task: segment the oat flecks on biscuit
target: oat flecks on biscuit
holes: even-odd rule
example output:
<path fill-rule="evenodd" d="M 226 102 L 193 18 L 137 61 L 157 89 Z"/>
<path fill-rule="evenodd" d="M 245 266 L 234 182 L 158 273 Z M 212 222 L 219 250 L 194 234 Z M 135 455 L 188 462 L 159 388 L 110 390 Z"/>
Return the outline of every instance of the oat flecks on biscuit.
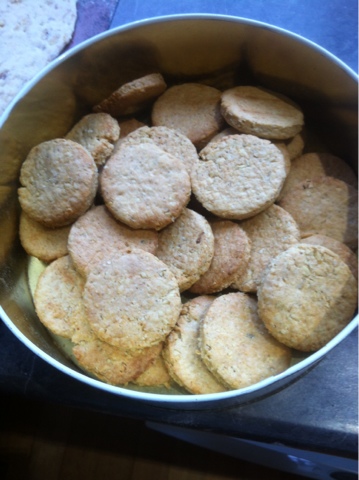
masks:
<path fill-rule="evenodd" d="M 274 203 L 279 194 L 287 174 L 284 156 L 279 149 L 268 140 L 258 138 L 252 135 L 231 135 L 205 147 L 200 154 L 200 159 L 194 167 L 191 174 L 192 188 L 197 200 L 209 211 L 218 216 L 230 219 L 241 219 L 248 218 L 262 211 Z"/>
<path fill-rule="evenodd" d="M 169 88 L 157 99 L 153 106 L 152 113 L 152 124 L 155 126 L 166 126 L 169 128 L 177 130 L 190 139 L 197 148 L 201 148 L 215 135 L 222 129 L 225 123 L 220 111 L 220 103 L 221 93 L 218 89 L 203 84 L 195 83 L 185 83 L 180 85 L 176 85 Z"/>
<path fill-rule="evenodd" d="M 324 234 L 344 243 L 351 248 L 356 248 L 358 240 L 358 193 L 355 188 L 338 179 L 331 177 L 323 176 L 310 179 L 296 185 L 283 197 L 279 201 L 279 205 L 290 213 L 297 223 L 300 229 L 302 238 L 315 234 Z"/>
<path fill-rule="evenodd" d="M 150 364 L 154 361 L 161 350 L 162 346 L 161 344 L 146 348 L 140 351 L 133 353 L 126 352 L 104 342 L 94 337 L 93 339 L 74 345 L 73 349 L 73 353 L 77 361 L 82 368 L 104 382 L 114 385 L 125 385 L 134 380 L 146 370 Z"/>
<path fill-rule="evenodd" d="M 116 119 L 105 113 L 92 113 L 81 118 L 68 133 L 65 138 L 72 140 L 80 144 L 89 151 L 98 166 L 103 165 L 113 152 L 115 142 L 119 139 L 120 131 L 119 125 Z"/>
<path fill-rule="evenodd" d="M 162 349 L 152 363 L 148 366 L 144 372 L 133 381 L 134 384 L 143 387 L 163 387 L 170 388 L 171 384 L 171 376 L 170 376 L 167 368 L 162 356 Z"/>
<path fill-rule="evenodd" d="M 70 230 L 70 226 L 55 228 L 48 228 L 30 218 L 26 213 L 22 211 L 20 216 L 19 231 L 20 240 L 23 247 L 27 254 L 35 257 L 45 262 L 50 262 L 67 254 L 68 252 L 67 243 Z"/>
<path fill-rule="evenodd" d="M 240 222 L 240 226 L 248 236 L 251 242 L 251 253 L 247 269 L 237 275 L 233 287 L 245 292 L 256 292 L 267 264 L 277 255 L 288 248 L 296 244 L 300 241 L 300 232 L 298 226 L 291 215 L 285 210 L 277 205 L 273 205 L 263 212 L 247 220 Z"/>
<path fill-rule="evenodd" d="M 209 267 L 213 257 L 214 249 L 214 240 L 212 230 L 207 220 L 200 214 L 186 207 L 175 222 L 162 230 L 159 234 L 159 241 L 156 256 L 165 263 L 177 279 L 180 291 L 186 290 L 197 281 L 200 277 Z"/>
<path fill-rule="evenodd" d="M 317 245 L 297 244 L 276 257 L 271 263 L 268 268 L 258 292 L 259 315 L 272 335 L 280 341 L 293 348 L 304 351 L 315 351 L 325 345 L 347 325 L 353 316 L 357 303 L 357 283 L 349 268 L 337 255 L 327 248 Z"/>
<path fill-rule="evenodd" d="M 75 142 L 65 139 L 55 139 L 41 143 L 33 148 L 22 165 L 20 176 L 19 200 L 22 208 L 31 218 L 49 227 L 59 227 L 68 225 L 76 220 L 80 216 L 87 211 L 93 202 L 96 193 L 98 182 L 97 167 L 92 157 L 85 148 Z"/>
<path fill-rule="evenodd" d="M 151 253 L 155 253 L 158 245 L 158 233 L 153 230 L 145 230 L 139 229 L 135 230 L 120 222 L 116 221 L 104 205 L 100 205 L 91 209 L 82 216 L 72 225 L 68 240 L 68 250 L 76 268 L 80 274 L 86 277 L 91 269 L 95 268 L 99 263 L 105 260 L 109 260 L 121 251 L 127 251 L 137 247 Z"/>
<path fill-rule="evenodd" d="M 320 245 L 325 247 L 331 250 L 339 256 L 348 266 L 355 278 L 358 279 L 358 259 L 356 254 L 347 246 L 343 243 L 325 235 L 316 234 L 305 238 L 301 240 L 301 243 L 312 245 Z"/>
<path fill-rule="evenodd" d="M 158 147 L 152 143 L 122 145 L 117 152 L 108 161 L 101 175 L 101 186 L 104 202 L 114 217 L 133 228 L 145 228 L 159 230 L 170 224 L 179 216 L 189 200 L 191 192 L 191 186 L 189 174 L 181 161 Z"/>
<path fill-rule="evenodd" d="M 202 361 L 199 350 L 199 340 L 200 324 L 214 298 L 210 296 L 199 296 L 185 303 L 182 308 L 180 317 L 175 327 L 167 338 L 165 344 L 163 351 L 163 358 L 173 379 L 180 385 L 193 394 L 205 394 L 225 391 L 226 387 L 215 378 Z"/>
<path fill-rule="evenodd" d="M 71 261 L 70 257 L 67 255 L 54 261 L 48 265 L 40 276 L 35 291 L 34 298 L 35 308 L 40 320 L 52 333 L 67 338 L 72 339 L 76 333 L 78 326 L 86 321 L 86 316 L 82 301 L 82 295 L 84 286 L 84 282 L 82 278 L 76 271 Z"/>
<path fill-rule="evenodd" d="M 242 133 L 255 135 L 262 138 L 273 139 L 287 139 L 293 137 L 300 132 L 303 126 L 304 122 L 303 114 L 300 108 L 291 101 L 273 92 L 256 87 L 250 86 L 238 86 L 223 92 L 221 100 L 221 112 L 227 123 Z"/>
<path fill-rule="evenodd" d="M 190 173 L 195 162 L 197 161 L 198 157 L 197 151 L 193 144 L 186 136 L 175 130 L 164 126 L 150 127 L 145 126 L 138 129 L 128 135 L 124 141 L 124 144 L 133 143 L 153 142 L 160 148 L 182 161 L 189 173 Z"/>
<path fill-rule="evenodd" d="M 191 293 L 204 294 L 210 294 L 219 292 L 230 286 L 234 279 L 246 270 L 251 254 L 251 243 L 246 233 L 237 223 L 227 220 L 219 220 L 210 222 L 214 237 L 214 253 L 212 261 L 209 268 L 190 289 Z"/>
<path fill-rule="evenodd" d="M 356 175 L 353 170 L 345 161 L 338 157 L 329 153 L 316 153 L 312 152 L 300 156 L 291 162 L 291 168 L 281 192 L 280 197 L 282 197 L 292 189 L 295 185 L 312 178 L 320 176 L 328 176 L 337 178 L 356 188 L 358 185 L 358 180 Z"/>
<path fill-rule="evenodd" d="M 84 301 L 88 320 L 94 332 L 101 340 L 127 351 L 138 350 L 148 347 L 163 341 L 175 325 L 181 309 L 181 302 L 178 285 L 173 275 L 165 264 L 152 254 L 142 251 L 138 251 L 115 257 L 90 272 L 85 283 L 84 294 Z"/>
<path fill-rule="evenodd" d="M 94 112 L 105 112 L 115 117 L 133 114 L 146 106 L 152 101 L 164 92 L 167 87 L 166 83 L 163 77 L 160 73 L 152 73 L 124 84 L 115 91 L 108 97 L 93 108 Z"/>
<path fill-rule="evenodd" d="M 214 300 L 210 306 L 201 324 L 201 355 L 204 362 L 214 375 L 231 389 L 239 389 L 256 383 L 266 378 L 280 373 L 289 367 L 291 357 L 291 353 L 289 348 L 281 344 L 270 335 L 258 316 L 256 300 L 241 292 L 222 295 Z"/>

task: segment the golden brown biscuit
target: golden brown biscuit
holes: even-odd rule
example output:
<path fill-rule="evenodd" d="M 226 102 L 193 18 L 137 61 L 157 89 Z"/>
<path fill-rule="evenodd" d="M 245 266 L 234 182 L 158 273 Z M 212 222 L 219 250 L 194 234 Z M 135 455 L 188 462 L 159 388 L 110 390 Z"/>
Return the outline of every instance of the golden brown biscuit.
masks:
<path fill-rule="evenodd" d="M 160 73 L 152 73 L 136 79 L 121 86 L 108 97 L 103 100 L 92 109 L 96 112 L 105 112 L 115 117 L 123 116 L 132 114 L 144 108 L 156 98 L 164 92 L 167 86 L 163 77 Z"/>
<path fill-rule="evenodd" d="M 342 159 L 329 153 L 306 153 L 293 160 L 291 163 L 291 169 L 283 186 L 280 196 L 280 199 L 282 197 L 292 189 L 294 185 L 319 176 L 328 176 L 337 178 L 356 188 L 358 183 L 357 177 L 351 167 Z"/>
<path fill-rule="evenodd" d="M 165 91 L 155 102 L 152 109 L 152 122 L 153 126 L 165 126 L 169 128 L 177 130 L 190 139 L 197 148 L 201 148 L 215 135 L 221 130 L 224 125 L 224 121 L 220 111 L 220 103 L 221 93 L 218 89 L 203 84 L 195 83 L 184 83 L 184 84 L 172 86 Z"/>
<path fill-rule="evenodd" d="M 82 301 L 84 282 L 82 278 L 76 271 L 69 256 L 67 255 L 54 261 L 49 265 L 45 269 L 39 277 L 34 296 L 35 309 L 41 322 L 52 332 L 57 335 L 67 338 L 72 339 L 76 332 L 78 325 L 86 321 L 86 316 Z"/>
<path fill-rule="evenodd" d="M 276 257 L 268 267 L 258 291 L 258 302 L 259 314 L 271 334 L 281 342 L 295 349 L 305 351 L 315 351 L 322 347 L 343 329 L 353 317 L 357 303 L 357 282 L 347 266 L 337 255 L 327 248 L 317 245 L 299 244 L 290 248 Z"/>
<path fill-rule="evenodd" d="M 106 113 L 92 113 L 81 118 L 68 133 L 65 138 L 72 140 L 82 145 L 92 156 L 97 165 L 103 165 L 111 154 L 114 148 L 114 143 L 118 140 L 120 133 L 118 121 Z"/>
<path fill-rule="evenodd" d="M 170 374 L 174 380 L 188 391 L 194 394 L 205 394 L 225 391 L 226 389 L 211 373 L 207 368 L 201 359 L 199 352 L 199 340 L 200 324 L 206 313 L 214 298 L 209 296 L 200 296 L 189 301 L 183 305 L 179 319 L 175 327 L 169 335 L 166 340 L 162 354 L 166 365 Z"/>
<path fill-rule="evenodd" d="M 159 234 L 158 249 L 157 247 L 156 256 L 165 263 L 174 275 L 179 285 L 180 291 L 186 290 L 197 281 L 200 277 L 209 267 L 213 257 L 214 251 L 214 240 L 212 230 L 207 220 L 200 214 L 190 209 L 185 208 L 180 216 L 173 223 L 162 230 Z"/>
<path fill-rule="evenodd" d="M 200 159 L 192 170 L 191 176 L 193 192 L 200 203 L 209 211 L 220 217 L 231 219 L 243 219 L 253 216 L 273 204 L 279 194 L 286 177 L 286 165 L 284 157 L 280 150 L 269 141 L 250 135 L 231 135 L 205 147 L 200 154 Z"/>
<path fill-rule="evenodd" d="M 221 100 L 221 111 L 223 116 L 229 125 L 235 128 L 242 133 L 254 135 L 262 138 L 273 139 L 287 139 L 293 137 L 300 132 L 304 123 L 303 114 L 299 106 L 295 105 L 292 101 L 276 93 L 253 86 L 238 86 L 224 91 Z"/>
<path fill-rule="evenodd" d="M 84 301 L 87 317 L 91 327 L 98 338 L 125 351 L 139 350 L 157 344 L 165 339 L 176 323 L 181 309 L 181 302 L 178 285 L 173 275 L 165 264 L 149 252 L 139 251 L 117 256 L 90 271 L 84 289 Z"/>
<path fill-rule="evenodd" d="M 315 234 L 324 234 L 344 243 L 351 248 L 356 248 L 358 239 L 358 191 L 353 187 L 338 179 L 324 176 L 310 179 L 296 185 L 283 197 L 279 200 L 279 205 L 290 213 L 299 226 L 302 238 Z"/>
<path fill-rule="evenodd" d="M 272 206 L 255 216 L 247 220 L 240 222 L 240 226 L 247 235 L 251 243 L 251 253 L 247 268 L 243 271 L 236 275 L 236 279 L 233 283 L 233 287 L 245 292 L 256 292 L 262 278 L 265 269 L 268 263 L 277 255 L 288 248 L 296 244 L 300 241 L 300 232 L 298 226 L 291 215 L 285 210 L 277 205 Z"/>
<path fill-rule="evenodd" d="M 162 356 L 162 349 L 158 355 L 151 364 L 147 367 L 145 371 L 133 381 L 134 384 L 143 387 L 159 387 L 163 386 L 170 389 L 171 383 L 171 378 Z"/>
<path fill-rule="evenodd" d="M 21 243 L 24 249 L 28 254 L 48 263 L 58 258 L 68 254 L 67 242 L 71 226 L 68 226 L 56 228 L 49 228 L 33 220 L 23 211 L 20 216 L 19 233 Z"/>
<path fill-rule="evenodd" d="M 325 247 L 329 249 L 338 255 L 348 266 L 355 278 L 358 279 L 358 259 L 356 254 L 348 247 L 345 244 L 325 235 L 316 234 L 305 238 L 301 240 L 301 243 L 313 245 L 320 245 Z"/>
<path fill-rule="evenodd" d="M 157 147 L 153 142 L 139 144 L 130 144 L 122 145 L 116 153 L 108 161 L 101 175 L 101 189 L 105 204 L 112 214 L 116 218 L 132 228 L 151 229 L 159 230 L 171 223 L 179 216 L 189 200 L 191 191 L 190 179 L 185 167 L 181 161 Z"/>
<path fill-rule="evenodd" d="M 289 348 L 281 344 L 270 335 L 258 316 L 256 300 L 241 292 L 222 295 L 215 299 L 209 307 L 201 325 L 201 358 L 213 374 L 230 389 L 236 389 L 243 388 L 256 383 L 266 378 L 280 373 L 289 367 L 291 357 L 291 353 Z"/>
<path fill-rule="evenodd" d="M 73 353 L 79 365 L 87 372 L 107 383 L 114 385 L 125 385 L 133 381 L 145 371 L 151 363 L 155 360 L 162 348 L 161 344 L 146 348 L 137 352 L 126 352 L 94 337 L 93 339 L 74 345 L 73 349 Z"/>
<path fill-rule="evenodd" d="M 22 208 L 32 219 L 52 228 L 65 226 L 73 222 L 87 210 L 93 202 L 97 190 L 98 176 L 96 164 L 91 156 L 85 148 L 75 142 L 65 139 L 55 139 L 41 143 L 32 149 L 22 166 L 20 176 L 19 200 Z"/>
<path fill-rule="evenodd" d="M 150 127 L 144 126 L 144 127 L 137 129 L 126 137 L 125 144 L 131 143 L 136 144 L 134 143 L 152 142 L 166 152 L 181 160 L 189 173 L 192 169 L 193 165 L 197 161 L 198 157 L 197 151 L 192 142 L 185 136 L 178 131 L 164 126 Z"/>
<path fill-rule="evenodd" d="M 210 294 L 219 292 L 230 286 L 236 277 L 246 270 L 251 254 L 251 243 L 246 233 L 237 223 L 227 220 L 217 220 L 210 223 L 213 232 L 214 240 L 214 253 L 212 261 L 207 271 L 200 277 L 198 281 L 191 286 L 190 292 L 198 294 Z"/>
<path fill-rule="evenodd" d="M 158 245 L 158 233 L 153 230 L 135 230 L 120 222 L 115 220 L 108 210 L 104 205 L 99 205 L 91 209 L 82 216 L 72 225 L 68 240 L 68 249 L 75 266 L 80 274 L 86 277 L 91 269 L 95 268 L 99 263 L 107 259 L 109 260 L 121 250 L 128 251 L 134 248 L 139 248 L 151 253 L 155 253 Z"/>

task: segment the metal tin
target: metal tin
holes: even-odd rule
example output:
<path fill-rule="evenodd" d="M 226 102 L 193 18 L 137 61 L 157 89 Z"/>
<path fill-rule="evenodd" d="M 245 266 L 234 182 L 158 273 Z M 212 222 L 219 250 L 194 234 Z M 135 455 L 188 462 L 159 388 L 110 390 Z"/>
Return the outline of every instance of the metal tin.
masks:
<path fill-rule="evenodd" d="M 263 23 L 230 16 L 201 14 L 188 14 L 154 18 L 125 25 L 99 35 L 77 46 L 54 61 L 27 84 L 9 106 L 0 119 L 0 314 L 5 324 L 31 351 L 62 372 L 97 389 L 171 408 L 205 408 L 243 403 L 274 392 L 303 374 L 353 331 L 357 324 L 357 316 L 325 347 L 310 355 L 303 355 L 285 372 L 243 389 L 208 395 L 166 394 L 113 386 L 87 376 L 72 363 L 38 320 L 34 310 L 28 279 L 28 259 L 21 248 L 17 234 L 19 209 L 17 199 L 18 176 L 21 165 L 30 149 L 39 142 L 64 135 L 74 123 L 96 103 L 124 82 L 151 71 L 161 71 L 170 83 L 189 81 L 204 81 L 220 88 L 226 88 L 237 83 L 258 84 L 289 96 L 303 107 L 308 127 L 320 138 L 324 139 L 331 152 L 345 159 L 357 170 L 357 98 L 358 80 L 356 74 L 340 60 L 316 44 L 290 32 Z"/>

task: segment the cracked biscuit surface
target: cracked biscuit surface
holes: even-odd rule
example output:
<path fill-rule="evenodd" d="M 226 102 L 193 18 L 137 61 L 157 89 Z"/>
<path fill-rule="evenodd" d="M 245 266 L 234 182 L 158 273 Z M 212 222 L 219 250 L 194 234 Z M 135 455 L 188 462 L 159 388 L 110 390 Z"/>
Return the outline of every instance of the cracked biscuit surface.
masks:
<path fill-rule="evenodd" d="M 71 223 L 88 210 L 93 202 L 97 190 L 98 180 L 97 167 L 92 157 L 85 148 L 75 142 L 65 139 L 55 139 L 41 143 L 33 148 L 22 165 L 20 176 L 19 200 L 22 208 L 30 217 L 48 227 L 62 227 Z"/>
<path fill-rule="evenodd" d="M 189 175 L 185 167 L 181 161 L 158 147 L 153 142 L 149 143 L 121 145 L 119 149 L 107 162 L 101 175 L 101 189 L 105 204 L 114 217 L 133 228 L 139 228 L 160 230 L 172 222 L 179 216 L 189 200 L 191 192 L 191 185 Z"/>
<path fill-rule="evenodd" d="M 201 347 L 201 356 L 205 364 L 216 377 L 229 388 L 234 389 L 244 388 L 283 371 L 289 367 L 291 356 L 290 349 L 271 336 L 258 316 L 256 300 L 245 293 L 238 292 L 222 295 L 214 300 L 208 309 L 201 325 L 200 343 Z"/>
<path fill-rule="evenodd" d="M 98 338 L 125 351 L 139 350 L 156 344 L 164 340 L 176 323 L 181 309 L 181 300 L 178 285 L 172 273 L 165 264 L 152 254 L 140 250 L 118 256 L 103 262 L 98 268 L 92 269 L 87 278 L 84 290 L 84 301 L 86 313 L 91 327 Z"/>
<path fill-rule="evenodd" d="M 279 194 L 287 174 L 285 158 L 281 151 L 269 141 L 250 135 L 230 135 L 210 144 L 200 152 L 200 158 L 195 165 L 191 174 L 193 192 L 199 202 L 209 211 L 218 216 L 229 219 L 243 219 L 253 216 L 273 204 Z"/>
<path fill-rule="evenodd" d="M 344 328 L 352 318 L 357 304 L 357 283 L 348 266 L 341 260 L 339 256 L 323 246 L 299 244 L 290 248 L 276 257 L 267 268 L 262 282 L 258 290 L 258 303 L 259 315 L 271 334 L 281 342 L 293 348 L 303 351 L 315 351 L 322 347 Z"/>

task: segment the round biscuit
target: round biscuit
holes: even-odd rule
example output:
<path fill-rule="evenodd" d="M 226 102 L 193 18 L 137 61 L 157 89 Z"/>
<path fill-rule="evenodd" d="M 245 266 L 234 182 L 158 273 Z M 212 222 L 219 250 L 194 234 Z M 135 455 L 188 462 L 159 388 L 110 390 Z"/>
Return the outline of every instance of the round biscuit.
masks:
<path fill-rule="evenodd" d="M 65 226 L 73 222 L 89 208 L 93 202 L 97 190 L 98 178 L 97 167 L 92 157 L 85 148 L 75 142 L 65 139 L 54 139 L 42 143 L 34 147 L 30 152 L 22 166 L 20 174 L 20 180 L 21 186 L 18 191 L 21 207 L 32 219 L 52 228 Z"/>
<path fill-rule="evenodd" d="M 67 226 L 56 228 L 49 228 L 31 219 L 26 213 L 22 211 L 20 216 L 19 229 L 19 235 L 21 243 L 26 253 L 48 263 L 58 258 L 68 254 L 67 242 L 71 226 Z"/>
<path fill-rule="evenodd" d="M 281 344 L 271 336 L 258 316 L 256 300 L 241 292 L 222 295 L 214 300 L 208 309 L 201 325 L 201 358 L 214 375 L 230 389 L 240 389 L 256 383 L 264 379 L 282 372 L 290 366 L 291 352 L 289 348 Z"/>
<path fill-rule="evenodd" d="M 92 156 L 95 162 L 98 166 L 103 165 L 113 152 L 114 144 L 119 138 L 120 132 L 120 128 L 117 120 L 110 116 L 108 113 L 91 113 L 80 119 L 67 134 L 65 138 L 81 144 Z"/>
<path fill-rule="evenodd" d="M 47 266 L 40 276 L 37 283 L 34 295 L 35 310 L 41 322 L 53 333 L 62 337 L 72 339 L 76 334 L 78 325 L 86 321 L 86 315 L 83 306 L 82 297 L 84 285 L 83 279 L 76 271 L 69 256 L 67 255 L 57 259 Z"/>
<path fill-rule="evenodd" d="M 145 371 L 158 355 L 162 348 L 161 344 L 149 347 L 137 352 L 128 353 L 96 338 L 74 345 L 72 350 L 75 358 L 82 369 L 105 382 L 114 385 L 125 385 L 133 381 Z"/>
<path fill-rule="evenodd" d="M 200 214 L 190 209 L 185 208 L 179 217 L 170 225 L 165 228 L 159 233 L 158 245 L 156 256 L 165 263 L 174 275 L 177 281 L 181 292 L 186 290 L 197 281 L 200 277 L 209 267 L 213 257 L 214 251 L 214 240 L 212 230 L 207 220 Z"/>
<path fill-rule="evenodd" d="M 357 303 L 357 283 L 349 268 L 337 255 L 327 248 L 317 245 L 299 244 L 290 248 L 276 257 L 268 267 L 258 290 L 258 307 L 260 317 L 271 334 L 281 342 L 295 349 L 303 351 L 314 351 L 320 349 L 344 328 L 353 317 Z"/>
<path fill-rule="evenodd" d="M 89 271 L 105 259 L 110 259 L 120 251 L 128 251 L 134 248 L 142 249 L 151 253 L 155 253 L 158 245 L 158 233 L 153 230 L 133 229 L 115 219 L 104 205 L 100 205 L 91 209 L 78 219 L 71 227 L 68 239 L 68 251 L 78 272 L 85 277 L 88 275 Z"/>
<path fill-rule="evenodd" d="M 220 111 L 220 104 L 221 94 L 220 90 L 210 86 L 198 83 L 185 83 L 169 87 L 155 102 L 152 109 L 152 122 L 153 126 L 165 126 L 169 128 L 177 130 L 190 139 L 197 148 L 201 148 L 215 135 L 221 130 L 224 125 L 224 121 Z"/>
<path fill-rule="evenodd" d="M 338 179 L 331 177 L 322 176 L 310 179 L 296 185 L 283 197 L 279 200 L 278 204 L 292 215 L 299 227 L 302 238 L 315 234 L 323 234 L 333 238 L 346 244 L 351 248 L 356 248 L 358 239 L 358 193 L 355 188 Z"/>
<path fill-rule="evenodd" d="M 158 147 L 153 143 L 136 144 L 123 145 L 108 161 L 102 172 L 100 181 L 102 194 L 106 205 L 115 218 L 133 228 L 151 229 L 160 230 L 175 220 L 180 214 L 190 199 L 191 189 L 190 179 L 185 167 L 182 162 Z"/>
<path fill-rule="evenodd" d="M 287 174 L 285 158 L 281 151 L 269 141 L 250 135 L 231 135 L 205 147 L 200 154 L 200 158 L 195 165 L 191 173 L 192 187 L 193 192 L 199 202 L 209 211 L 220 217 L 231 219 L 242 219 L 250 217 L 262 211 L 274 203 L 279 194 Z"/>
<path fill-rule="evenodd" d="M 179 319 L 175 327 L 166 339 L 162 354 L 166 365 L 170 374 L 175 381 L 191 393 L 196 394 L 204 394 L 221 392 L 227 390 L 212 374 L 207 368 L 201 359 L 199 352 L 199 340 L 200 324 L 214 298 L 209 296 L 199 296 L 189 301 L 183 305 Z"/>
<path fill-rule="evenodd" d="M 254 135 L 262 138 L 273 139 L 287 139 L 293 137 L 300 132 L 303 126 L 304 122 L 303 114 L 300 108 L 290 100 L 273 92 L 252 86 L 237 86 L 223 92 L 221 99 L 221 111 L 223 116 L 229 125 L 235 128 L 242 133 Z"/>
<path fill-rule="evenodd" d="M 312 245 L 320 245 L 329 249 L 338 255 L 348 266 L 350 270 L 356 279 L 358 279 L 358 259 L 356 254 L 345 244 L 325 235 L 316 234 L 305 238 L 301 240 L 301 243 Z"/>
<path fill-rule="evenodd" d="M 124 141 L 124 143 L 135 143 L 152 142 L 166 152 L 181 160 L 189 173 L 190 173 L 195 162 L 197 161 L 198 157 L 197 151 L 192 142 L 185 136 L 178 131 L 164 126 L 157 126 L 151 127 L 145 126 L 138 129 L 128 135 Z"/>
<path fill-rule="evenodd" d="M 251 254 L 251 243 L 246 233 L 237 223 L 227 220 L 217 220 L 210 223 L 213 232 L 214 240 L 214 253 L 213 258 L 209 267 L 199 279 L 189 288 L 190 292 L 198 294 L 210 294 L 219 292 L 230 286 L 236 277 L 246 270 Z"/>
<path fill-rule="evenodd" d="M 293 160 L 291 163 L 291 168 L 284 184 L 279 199 L 288 193 L 296 185 L 310 179 L 320 176 L 327 176 L 337 178 L 356 188 L 358 185 L 358 180 L 353 170 L 345 161 L 338 157 L 329 153 L 306 153 Z"/>
<path fill-rule="evenodd" d="M 139 350 L 156 344 L 164 340 L 176 323 L 181 309 L 181 300 L 178 285 L 173 275 L 166 265 L 155 256 L 147 252 L 138 250 L 134 252 L 116 256 L 91 270 L 86 281 L 84 291 L 84 301 L 87 317 L 91 327 L 98 338 L 125 351 Z"/>
<path fill-rule="evenodd" d="M 268 209 L 249 219 L 240 222 L 240 226 L 247 235 L 251 243 L 251 255 L 246 269 L 238 274 L 232 286 L 244 292 L 256 292 L 261 280 L 266 267 L 273 258 L 283 251 L 296 244 L 300 241 L 300 232 L 298 226 L 291 215 L 285 210 L 277 205 L 272 205 Z"/>
<path fill-rule="evenodd" d="M 93 108 L 94 112 L 105 112 L 115 117 L 129 115 L 139 111 L 145 107 L 166 90 L 167 86 L 163 76 L 159 73 L 152 73 L 133 80 L 121 86 Z"/>

